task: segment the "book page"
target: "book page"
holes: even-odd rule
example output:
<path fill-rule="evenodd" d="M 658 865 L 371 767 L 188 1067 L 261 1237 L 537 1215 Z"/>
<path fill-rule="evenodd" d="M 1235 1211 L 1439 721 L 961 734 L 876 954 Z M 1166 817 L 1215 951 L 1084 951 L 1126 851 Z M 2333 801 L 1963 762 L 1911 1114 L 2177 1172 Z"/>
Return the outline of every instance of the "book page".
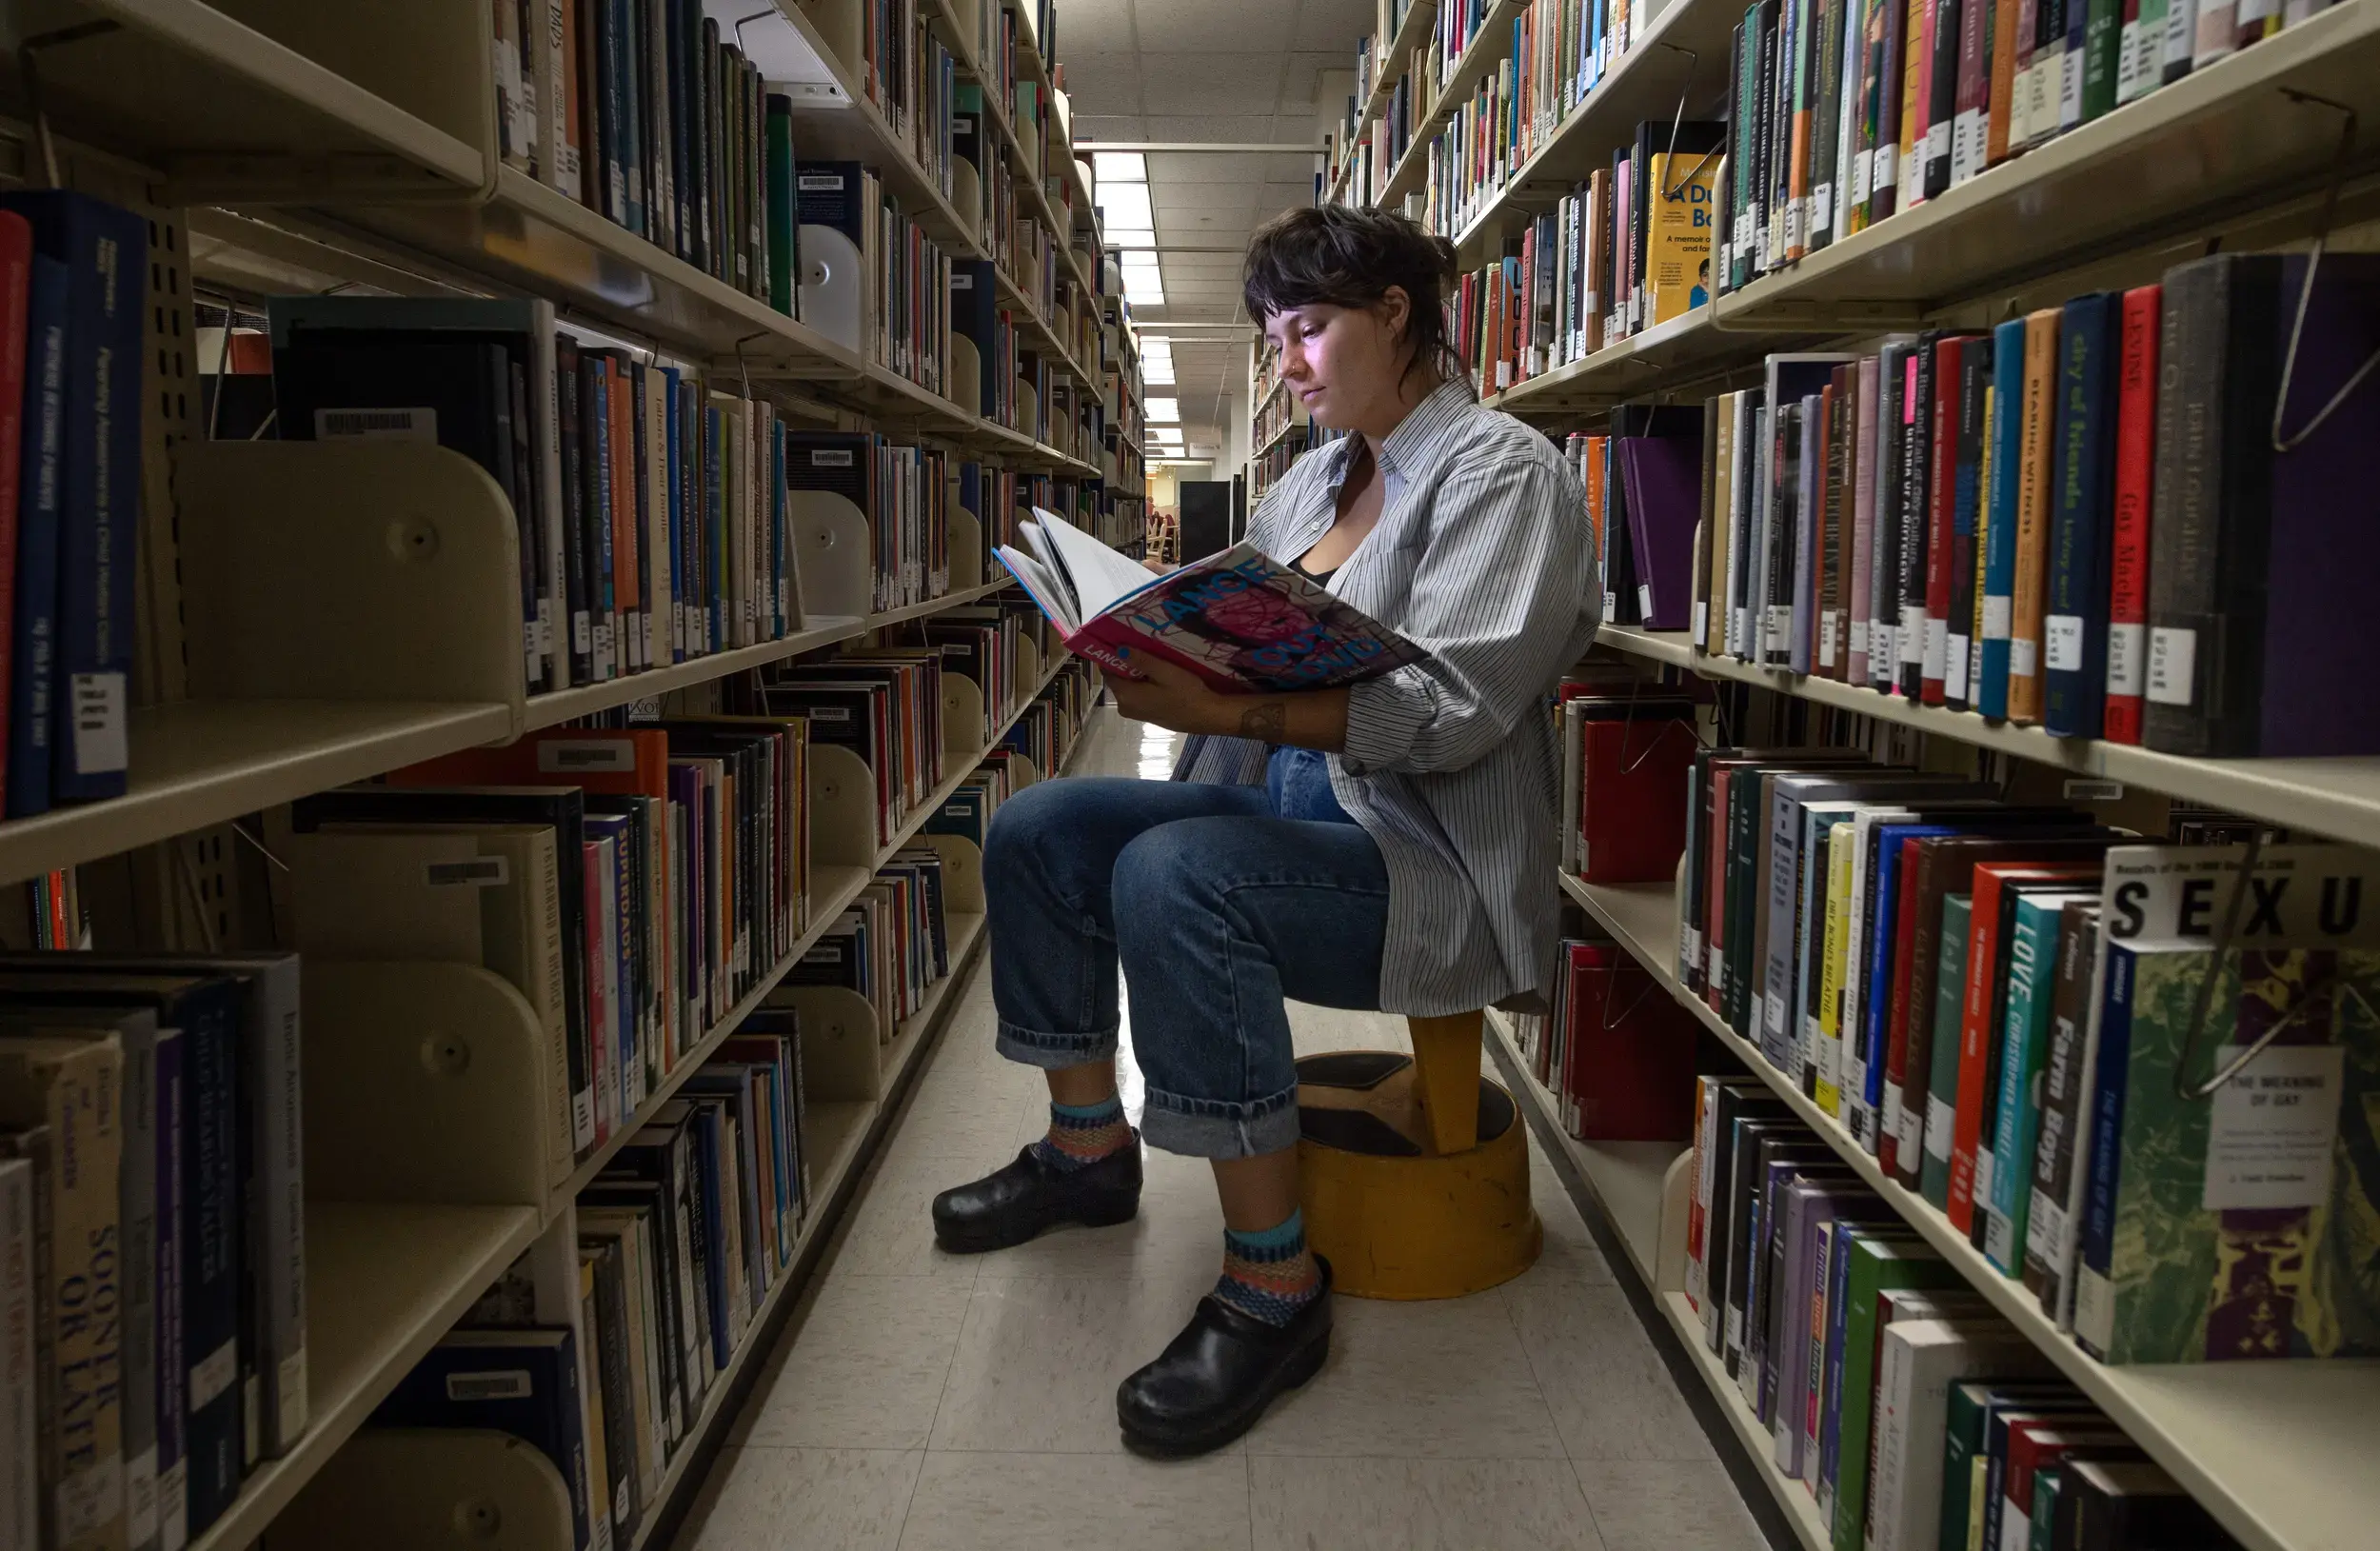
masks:
<path fill-rule="evenodd" d="M 1108 610 L 1118 602 L 1159 580 L 1141 565 L 1113 549 L 1052 513 L 1037 507 L 1033 510 L 1043 543 L 1054 551 L 1059 565 L 1070 586 L 1081 618 L 1086 620 Z"/>
<path fill-rule="evenodd" d="M 1022 550 L 1006 545 L 995 548 L 995 555 L 1032 597 L 1037 606 L 1069 637 L 1080 628 L 1081 622 L 1071 591 L 1063 578 Z"/>

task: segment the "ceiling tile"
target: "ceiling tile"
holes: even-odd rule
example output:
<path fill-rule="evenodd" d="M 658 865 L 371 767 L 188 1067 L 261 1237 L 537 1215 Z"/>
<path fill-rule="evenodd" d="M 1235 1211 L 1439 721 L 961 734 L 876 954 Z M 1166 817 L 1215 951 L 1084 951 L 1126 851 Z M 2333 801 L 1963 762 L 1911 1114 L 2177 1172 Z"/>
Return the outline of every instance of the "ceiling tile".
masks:
<path fill-rule="evenodd" d="M 1288 48 L 1297 18 L 1293 6 L 1280 0 L 1201 0 L 1197 4 L 1185 4 L 1180 0 L 1135 0 L 1140 48 L 1149 51 L 1234 53 L 1257 49 L 1277 52 Z M 1354 32 L 1347 32 L 1345 40 L 1350 59 L 1353 53 Z M 1062 54 L 1064 28 L 1061 21 L 1061 43 Z"/>
<path fill-rule="evenodd" d="M 1152 113 L 1146 120 L 1151 141 L 1234 144 L 1269 143 L 1273 140 L 1274 119 L 1268 112 L 1223 115 L 1164 116 Z"/>
<path fill-rule="evenodd" d="M 1085 145 L 1099 141 L 1133 141 L 1146 138 L 1146 120 L 1136 114 L 1077 114 L 1073 121 L 1077 141 Z"/>
<path fill-rule="evenodd" d="M 1058 9 L 1057 41 L 1061 57 L 1068 63 L 1070 83 L 1077 73 L 1071 62 L 1080 54 L 1097 51 L 1124 50 L 1132 49 L 1132 0 L 1061 0 Z"/>
<path fill-rule="evenodd" d="M 1138 114 L 1142 110 L 1140 83 L 1140 56 L 1129 51 L 1071 53 L 1067 61 L 1068 93 L 1074 110 L 1078 115 Z"/>
<path fill-rule="evenodd" d="M 1292 46 L 1300 50 L 1327 50 L 1339 51 L 1342 58 L 1353 61 L 1359 37 L 1372 30 L 1377 20 L 1372 0 L 1303 0 L 1298 11 L 1292 30 Z M 1064 33 L 1061 22 L 1061 40 L 1062 50 Z"/>
<path fill-rule="evenodd" d="M 1140 55 L 1146 110 L 1153 114 L 1260 116 L 1274 109 L 1280 91 L 1282 61 L 1278 54 L 1248 52 L 1181 52 L 1151 50 Z"/>

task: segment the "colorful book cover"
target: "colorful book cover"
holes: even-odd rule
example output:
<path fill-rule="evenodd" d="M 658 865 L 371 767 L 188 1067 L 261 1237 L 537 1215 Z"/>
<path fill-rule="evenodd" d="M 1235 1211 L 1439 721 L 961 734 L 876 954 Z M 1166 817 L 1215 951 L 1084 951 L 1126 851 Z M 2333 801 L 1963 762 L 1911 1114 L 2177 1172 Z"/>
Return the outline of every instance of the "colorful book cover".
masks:
<path fill-rule="evenodd" d="M 2007 1277 L 2020 1276 L 2026 1252 L 2033 1181 L 2032 1159 L 2040 1115 L 2040 1074 L 2048 1048 L 2057 962 L 2060 913 L 2067 903 L 2088 895 L 2025 894 L 2017 898 L 2008 956 L 2009 973 L 1993 1154 L 1992 1185 L 1983 1246 L 1987 1258 Z"/>
<path fill-rule="evenodd" d="M 2380 1104 L 2380 918 L 2367 904 L 2380 887 L 2380 868 L 2345 847 L 2280 845 L 2262 853 L 2234 945 L 2218 956 L 2200 918 L 2220 920 L 2240 862 L 2237 850 L 2192 847 L 2123 848 L 2111 853 L 2108 954 L 2075 1329 L 2085 1348 L 2112 1364 L 2380 1355 L 2380 1282 L 2368 1250 L 2380 1214 L 2380 1150 L 2371 1121 Z M 2189 1036 L 2208 976 L 2213 976 L 2203 1032 Z"/>
<path fill-rule="evenodd" d="M 1992 411 L 1988 436 L 1989 478 L 1985 486 L 1981 618 L 1974 706 L 1987 719 L 2008 717 L 2013 598 L 2016 565 L 2017 511 L 2022 442 L 2026 338 L 2025 320 L 2012 319 L 1993 329 Z"/>
<path fill-rule="evenodd" d="M 1113 671 L 1140 678 L 1128 661 L 1134 649 L 1146 649 L 1229 693 L 1321 688 L 1360 682 L 1424 656 L 1414 645 L 1245 542 L 1159 577 L 1038 507 L 1036 528 L 1027 528 L 1027 542 L 1039 554 L 1001 546 L 997 555 L 1061 631 L 1068 646 Z"/>

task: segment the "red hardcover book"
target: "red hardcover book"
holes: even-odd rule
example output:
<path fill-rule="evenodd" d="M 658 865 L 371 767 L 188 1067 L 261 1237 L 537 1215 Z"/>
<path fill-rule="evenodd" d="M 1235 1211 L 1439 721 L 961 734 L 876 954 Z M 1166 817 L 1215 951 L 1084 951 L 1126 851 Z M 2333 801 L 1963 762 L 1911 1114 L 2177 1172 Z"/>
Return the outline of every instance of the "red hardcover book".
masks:
<path fill-rule="evenodd" d="M 1918 860 L 1922 836 L 1903 839 L 1897 880 L 1899 896 L 1894 917 L 1894 937 L 1890 1004 L 1886 1012 L 1887 1083 L 1895 1085 L 1904 1082 L 1911 1004 L 1909 994 L 1918 919 Z M 1894 1126 L 1879 1126 L 1878 1165 L 1888 1175 L 1895 1173 L 1900 1149 Z"/>
<path fill-rule="evenodd" d="M 8 748 L 10 699 L 5 687 L 12 682 L 13 610 L 18 498 L 31 238 L 30 222 L 14 211 L 0 211 L 0 752 Z M 0 759 L 0 802 L 6 799 L 5 759 Z"/>
<path fill-rule="evenodd" d="M 1572 1134 L 1583 1141 L 1686 1141 L 1692 1132 L 1696 1024 L 1673 998 L 1659 994 L 1648 971 L 1612 944 L 1572 943 L 1568 948 L 1565 1048 L 1561 1092 Z"/>
<path fill-rule="evenodd" d="M 1687 775 L 1696 748 L 1691 704 L 1645 707 L 1616 702 L 1600 716 L 1591 709 L 1582 722 L 1583 766 L 1580 786 L 1581 878 L 1596 884 L 1664 883 L 1674 878 L 1685 843 Z"/>
<path fill-rule="evenodd" d="M 1973 874 L 1969 956 L 1961 1020 L 1958 1079 L 1946 1216 L 1962 1235 L 1972 1231 L 1975 1187 L 1974 1172 L 1987 1087 L 1997 1079 L 1990 1068 L 1993 1025 L 2003 998 L 1998 925 L 2002 889 L 2013 881 L 2081 881 L 2097 877 L 2099 865 L 2037 865 L 2012 862 L 1977 865 Z"/>
<path fill-rule="evenodd" d="M 1959 405 L 1965 351 L 1974 343 L 1970 336 L 1944 339 L 1935 346 L 1931 467 L 1927 474 L 1926 624 L 1920 687 L 1922 704 L 1940 705 L 1946 701 L 1945 677 L 1953 586 Z"/>
<path fill-rule="evenodd" d="M 2109 741 L 2135 745 L 2142 741 L 2146 671 L 2146 638 L 2162 287 L 2151 284 L 2126 291 L 2123 301 L 2109 622 L 2108 678 L 2102 735 Z"/>

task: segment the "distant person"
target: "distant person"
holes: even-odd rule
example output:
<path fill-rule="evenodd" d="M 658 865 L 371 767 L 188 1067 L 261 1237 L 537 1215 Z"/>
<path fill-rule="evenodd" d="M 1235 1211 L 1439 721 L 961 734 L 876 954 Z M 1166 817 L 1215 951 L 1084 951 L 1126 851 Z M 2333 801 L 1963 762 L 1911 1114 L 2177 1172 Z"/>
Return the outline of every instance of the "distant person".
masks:
<path fill-rule="evenodd" d="M 1593 638 L 1599 601 L 1578 481 L 1542 435 L 1480 406 L 1444 334 L 1453 249 L 1398 214 L 1332 207 L 1293 211 L 1257 232 L 1244 263 L 1244 300 L 1280 353 L 1282 375 L 1319 425 L 1356 433 L 1305 453 L 1266 494 L 1247 538 L 1423 648 L 1428 658 L 1349 688 L 1229 696 L 1152 657 L 1145 681 L 1108 680 L 1121 714 L 1193 735 L 1172 783 L 1094 778 L 1036 783 L 1000 807 L 983 858 L 1001 1052 L 1045 1070 L 1052 1103 L 1049 1132 L 997 1173 L 942 1193 L 931 1205 L 938 1242 L 952 1252 L 1003 1249 L 1061 1225 L 1117 1225 L 1136 1216 L 1142 1179 L 1139 1142 L 1212 1160 L 1225 1227 L 1221 1277 L 1162 1355 L 1121 1382 L 1117 1407 L 1126 1443 L 1148 1453 L 1199 1454 L 1238 1439 L 1279 1393 L 1315 1376 L 1329 1350 L 1331 1268 L 1309 1252 L 1299 1207 L 1297 1082 L 1284 1000 L 1430 1016 L 1535 996 L 1551 982 L 1557 929 L 1557 746 L 1542 702 Z M 1117 1094 L 1120 959 L 1148 1101 L 1136 1136 Z"/>

